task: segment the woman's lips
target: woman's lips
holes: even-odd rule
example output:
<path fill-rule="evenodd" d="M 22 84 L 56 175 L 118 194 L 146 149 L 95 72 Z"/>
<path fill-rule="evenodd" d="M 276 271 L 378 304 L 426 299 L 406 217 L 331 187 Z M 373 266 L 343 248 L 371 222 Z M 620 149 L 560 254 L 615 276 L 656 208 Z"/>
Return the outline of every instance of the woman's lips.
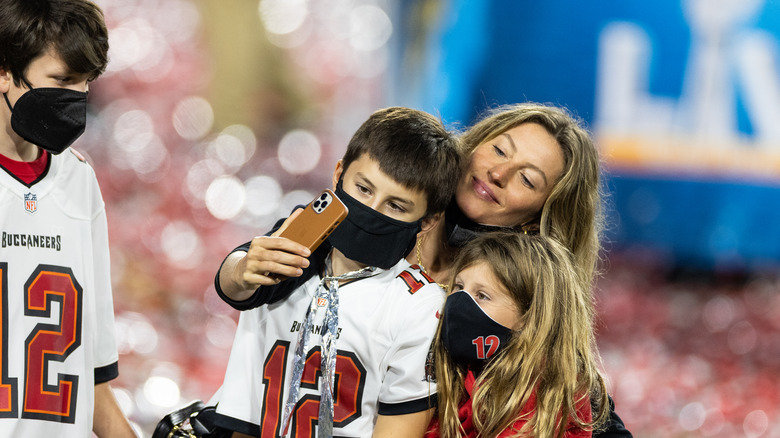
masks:
<path fill-rule="evenodd" d="M 474 177 L 472 180 L 472 185 L 475 192 L 478 197 L 484 200 L 498 204 L 498 200 L 496 199 L 494 194 L 490 187 L 478 178 Z"/>

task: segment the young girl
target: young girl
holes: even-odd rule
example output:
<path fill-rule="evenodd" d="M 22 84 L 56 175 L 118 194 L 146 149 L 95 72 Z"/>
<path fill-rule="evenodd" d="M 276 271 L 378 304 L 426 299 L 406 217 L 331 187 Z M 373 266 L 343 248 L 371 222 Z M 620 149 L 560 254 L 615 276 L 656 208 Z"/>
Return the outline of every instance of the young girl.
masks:
<path fill-rule="evenodd" d="M 586 437 L 607 419 L 609 412 L 605 383 L 597 367 L 598 356 L 593 335 L 593 306 L 590 292 L 579 285 L 570 252 L 550 238 L 508 232 L 484 233 L 464 247 L 455 260 L 450 294 L 443 309 L 434 346 L 435 371 L 438 383 L 438 412 L 425 437 Z"/>

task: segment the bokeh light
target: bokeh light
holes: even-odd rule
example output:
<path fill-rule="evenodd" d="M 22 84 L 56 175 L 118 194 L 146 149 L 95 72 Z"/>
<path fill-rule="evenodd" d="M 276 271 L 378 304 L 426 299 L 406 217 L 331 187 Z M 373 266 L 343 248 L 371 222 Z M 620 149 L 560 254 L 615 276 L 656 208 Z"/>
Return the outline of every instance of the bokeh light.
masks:
<path fill-rule="evenodd" d="M 705 325 L 710 331 L 715 332 L 721 331 L 727 328 L 732 322 L 735 317 L 735 309 L 732 300 L 724 296 L 716 296 L 709 300 L 706 304 L 703 311 L 703 321 Z"/>
<path fill-rule="evenodd" d="M 680 411 L 679 418 L 680 425 L 684 430 L 691 431 L 699 429 L 703 424 L 706 417 L 706 409 L 699 403 L 691 403 L 683 407 L 684 408 Z"/>
<path fill-rule="evenodd" d="M 197 96 L 192 96 L 181 100 L 176 106 L 173 113 L 173 126 L 178 134 L 183 138 L 187 140 L 196 140 L 201 138 L 211 131 L 214 120 L 213 110 L 209 102 L 204 98 Z"/>
<path fill-rule="evenodd" d="M 214 315 L 208 318 L 206 326 L 206 336 L 211 344 L 222 349 L 230 350 L 236 330 L 237 325 L 232 317 L 225 315 Z"/>
<path fill-rule="evenodd" d="M 769 425 L 769 420 L 766 414 L 763 410 L 755 410 L 746 415 L 743 425 L 743 427 L 745 434 L 748 438 L 754 438 L 761 437 L 766 431 Z"/>
<path fill-rule="evenodd" d="M 286 134 L 280 142 L 278 149 L 278 155 L 281 166 L 288 172 L 292 174 L 304 174 L 309 172 L 316 168 L 321 156 L 321 144 L 315 135 L 308 131 L 304 130 L 293 130 Z"/>
<path fill-rule="evenodd" d="M 148 379 L 144 385 L 144 394 L 147 400 L 154 405 L 164 408 L 172 408 L 178 404 L 180 400 L 180 389 L 177 383 L 172 378 L 161 376 L 153 376 Z"/>
<path fill-rule="evenodd" d="M 757 340 L 757 335 L 756 331 L 748 321 L 739 321 L 730 328 L 728 335 L 728 346 L 733 353 L 739 355 L 743 355 L 752 351 L 756 344 Z"/>
<path fill-rule="evenodd" d="M 184 186 L 186 190 L 185 195 L 188 199 L 192 199 L 191 203 L 202 204 L 205 199 L 207 190 L 213 181 L 225 173 L 224 168 L 217 160 L 211 159 L 205 159 L 197 162 L 188 169 L 185 177 Z"/>
<path fill-rule="evenodd" d="M 148 318 L 141 314 L 136 312 L 125 312 L 116 316 L 115 320 L 116 336 L 118 348 L 121 354 L 138 353 L 136 354 L 147 355 L 154 353 L 158 344 L 158 335 L 157 331 Z"/>
<path fill-rule="evenodd" d="M 215 217 L 222 220 L 228 220 L 234 218 L 243 210 L 246 200 L 246 194 L 243 183 L 237 177 L 226 175 L 217 178 L 210 184 L 206 192 L 205 203 L 210 213 Z"/>
<path fill-rule="evenodd" d="M 259 2 L 259 12 L 267 32 L 279 35 L 289 34 L 300 28 L 308 15 L 307 0 L 264 0 Z"/>
<path fill-rule="evenodd" d="M 161 248 L 168 262 L 175 266 L 185 269 L 193 268 L 199 265 L 203 256 L 203 245 L 199 235 L 192 225 L 187 222 L 178 220 L 168 223 L 162 231 L 160 238 Z"/>
<path fill-rule="evenodd" d="M 274 178 L 267 176 L 256 176 L 247 180 L 245 185 L 246 189 L 246 208 L 248 212 L 255 216 L 277 215 L 279 209 L 280 201 L 283 195 L 281 186 Z"/>
<path fill-rule="evenodd" d="M 384 46 L 388 41 L 392 33 L 392 24 L 385 11 L 378 7 L 373 5 L 360 5 L 351 10 L 349 23 L 350 35 L 350 45 L 357 50 L 364 51 L 369 51 L 378 49 Z"/>

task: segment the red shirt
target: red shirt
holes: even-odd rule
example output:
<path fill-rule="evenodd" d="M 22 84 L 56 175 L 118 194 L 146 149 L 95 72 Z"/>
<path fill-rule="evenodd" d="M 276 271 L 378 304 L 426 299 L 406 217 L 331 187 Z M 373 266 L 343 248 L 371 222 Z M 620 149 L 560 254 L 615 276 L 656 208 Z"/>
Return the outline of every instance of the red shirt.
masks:
<path fill-rule="evenodd" d="M 17 179 L 29 186 L 45 174 L 48 166 L 49 158 L 49 152 L 41 149 L 41 153 L 37 159 L 31 162 L 23 162 L 14 160 L 0 154 L 0 166 Z"/>
<path fill-rule="evenodd" d="M 477 438 L 477 433 L 473 421 L 473 413 L 472 398 L 475 380 L 473 372 L 469 370 L 464 380 L 464 384 L 468 397 L 460 406 L 458 414 L 462 426 L 466 433 L 465 437 L 470 438 Z M 581 429 L 574 424 L 570 424 L 563 438 L 588 438 L 592 437 L 592 432 Z M 591 407 L 589 402 L 586 398 L 577 408 L 577 414 L 579 418 L 587 421 L 591 421 L 592 417 Z M 515 423 L 500 433 L 497 438 L 506 438 L 514 436 L 527 421 L 518 419 Z M 534 391 L 527 402 L 520 412 L 518 416 L 532 412 L 535 407 L 536 401 Z M 424 438 L 439 438 L 438 421 L 435 417 Z"/>

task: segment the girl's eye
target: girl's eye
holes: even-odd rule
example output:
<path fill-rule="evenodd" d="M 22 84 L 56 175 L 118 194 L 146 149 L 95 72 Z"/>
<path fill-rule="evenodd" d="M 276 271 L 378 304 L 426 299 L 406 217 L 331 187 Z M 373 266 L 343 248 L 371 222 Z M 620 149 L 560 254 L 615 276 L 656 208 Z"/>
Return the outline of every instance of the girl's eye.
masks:
<path fill-rule="evenodd" d="M 502 149 L 495 145 L 493 147 L 495 153 L 500 157 L 505 157 L 506 155 Z"/>

